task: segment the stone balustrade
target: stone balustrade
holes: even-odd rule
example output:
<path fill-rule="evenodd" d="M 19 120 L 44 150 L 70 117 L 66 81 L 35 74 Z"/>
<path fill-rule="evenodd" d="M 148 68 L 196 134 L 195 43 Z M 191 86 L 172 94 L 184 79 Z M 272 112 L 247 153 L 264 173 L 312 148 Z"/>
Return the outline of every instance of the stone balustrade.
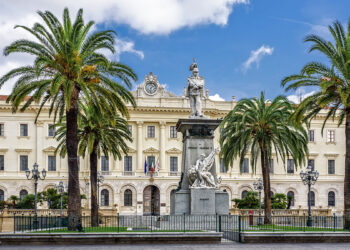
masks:
<path fill-rule="evenodd" d="M 307 215 L 308 213 L 308 209 L 303 209 L 299 208 L 297 209 L 272 209 L 272 215 L 279 216 L 279 215 L 288 216 L 300 216 Z M 231 208 L 230 210 L 230 214 L 235 215 L 241 215 L 245 216 L 246 215 L 250 215 L 251 211 L 252 211 L 254 216 L 258 216 L 259 214 L 259 210 L 257 209 L 245 209 Z M 332 210 L 327 208 L 323 209 L 319 208 L 313 208 L 312 211 L 312 215 L 315 216 L 331 216 L 332 214 Z M 262 209 L 260 214 L 264 215 L 264 209 Z"/>

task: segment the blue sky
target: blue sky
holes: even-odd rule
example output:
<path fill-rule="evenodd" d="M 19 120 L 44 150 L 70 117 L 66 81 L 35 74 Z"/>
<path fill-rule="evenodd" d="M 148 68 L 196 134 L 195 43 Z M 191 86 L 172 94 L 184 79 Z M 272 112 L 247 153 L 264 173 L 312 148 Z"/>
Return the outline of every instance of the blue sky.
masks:
<path fill-rule="evenodd" d="M 119 53 L 115 58 L 132 67 L 138 74 L 140 84 L 144 75 L 151 72 L 158 75 L 160 82 L 167 85 L 167 89 L 177 94 L 181 94 L 186 83 L 186 79 L 191 73 L 187 70 L 194 56 L 197 61 L 200 73 L 205 79 L 210 95 L 219 94 L 223 99 L 230 100 L 232 95 L 238 98 L 258 96 L 263 89 L 270 99 L 285 92 L 280 86 L 281 79 L 290 74 L 297 73 L 305 63 L 314 60 L 326 62 L 326 59 L 317 53 L 308 53 L 309 44 L 303 43 L 303 38 L 308 34 L 317 34 L 328 39 L 327 26 L 337 19 L 346 25 L 349 16 L 350 1 L 342 0 L 278 0 L 191 0 L 187 2 L 174 0 L 124 1 L 100 0 L 96 6 L 96 1 L 77 1 L 73 4 L 69 1 L 31 1 L 31 5 L 21 0 L 16 0 L 11 3 L 7 3 L 2 12 L 10 13 L 15 7 L 24 13 L 20 18 L 12 19 L 15 24 L 29 20 L 35 20 L 35 10 L 45 8 L 60 16 L 64 6 L 68 6 L 73 16 L 76 9 L 86 5 L 86 19 L 96 19 L 98 29 L 112 28 L 117 31 L 119 41 L 118 45 Z M 27 61 L 20 57 L 9 58 L 0 58 L 0 63 L 4 62 L 0 69 L 1 74 L 10 67 Z M 11 41 L 13 30 L 5 29 L 6 34 L 0 34 L 0 39 L 6 35 L 5 41 L 0 43 L 0 47 Z M 0 15 L 0 29 L 13 24 L 5 15 Z M 0 92 L 4 93 L 11 88 L 7 86 Z M 303 94 L 312 91 L 306 89 Z"/>

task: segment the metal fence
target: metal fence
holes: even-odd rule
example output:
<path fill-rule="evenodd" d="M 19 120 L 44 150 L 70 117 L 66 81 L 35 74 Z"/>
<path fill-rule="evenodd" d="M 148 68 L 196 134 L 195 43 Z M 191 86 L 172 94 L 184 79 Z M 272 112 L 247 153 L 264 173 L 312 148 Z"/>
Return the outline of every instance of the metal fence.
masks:
<path fill-rule="evenodd" d="M 118 216 L 104 216 L 98 219 L 98 226 L 92 226 L 90 216 L 82 216 L 81 229 L 85 232 L 106 232 L 117 233 L 140 232 L 179 232 L 183 233 L 190 232 L 201 232 L 208 231 L 223 232 L 223 240 L 240 241 L 240 232 L 252 232 L 259 231 L 263 232 L 294 231 L 344 231 L 343 226 L 344 220 L 342 216 L 312 216 L 312 226 L 307 226 L 307 216 L 272 216 L 271 220 L 271 224 L 264 224 L 264 218 L 253 215 L 244 216 L 234 215 L 172 215 L 150 216 L 124 215 Z M 33 216 L 23 216 L 14 215 L 14 233 L 23 232 L 38 232 L 53 233 L 68 232 L 67 226 L 68 222 L 67 217 L 51 216 L 41 216 L 36 218 Z"/>

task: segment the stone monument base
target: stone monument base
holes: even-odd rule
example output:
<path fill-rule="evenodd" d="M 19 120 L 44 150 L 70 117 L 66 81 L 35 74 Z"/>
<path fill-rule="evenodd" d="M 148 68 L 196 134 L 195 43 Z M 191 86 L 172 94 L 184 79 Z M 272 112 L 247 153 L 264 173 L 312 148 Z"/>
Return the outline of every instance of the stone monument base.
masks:
<path fill-rule="evenodd" d="M 170 213 L 176 215 L 181 215 L 185 214 L 190 215 L 206 215 L 225 214 L 229 214 L 229 197 L 228 193 L 217 189 L 199 188 L 193 188 L 189 190 L 180 190 L 176 192 L 171 194 L 171 209 Z"/>

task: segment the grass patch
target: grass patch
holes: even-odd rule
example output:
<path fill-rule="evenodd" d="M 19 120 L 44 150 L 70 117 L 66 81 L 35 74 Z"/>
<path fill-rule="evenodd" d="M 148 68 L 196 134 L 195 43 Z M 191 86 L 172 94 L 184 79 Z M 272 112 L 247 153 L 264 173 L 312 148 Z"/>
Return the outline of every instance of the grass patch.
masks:
<path fill-rule="evenodd" d="M 159 230 L 155 229 L 151 230 L 147 228 L 143 229 L 138 228 L 135 230 L 127 230 L 127 227 L 119 227 L 119 231 L 118 232 L 118 227 L 84 227 L 84 232 L 74 231 L 70 231 L 69 232 L 67 228 L 57 229 L 47 230 L 37 231 L 31 232 L 34 233 L 115 233 L 119 232 L 124 233 L 145 232 L 185 232 L 182 230 Z M 204 230 L 186 230 L 186 232 L 201 232 Z"/>
<path fill-rule="evenodd" d="M 241 230 L 244 231 L 295 231 L 299 232 L 308 231 L 308 232 L 313 231 L 320 231 L 324 232 L 328 231 L 347 232 L 349 232 L 349 230 L 346 230 L 338 228 L 321 228 L 317 227 L 297 226 L 284 226 L 276 225 L 270 224 L 272 225 L 260 225 L 252 226 L 246 230 Z M 253 228 L 255 229 L 250 229 Z"/>

